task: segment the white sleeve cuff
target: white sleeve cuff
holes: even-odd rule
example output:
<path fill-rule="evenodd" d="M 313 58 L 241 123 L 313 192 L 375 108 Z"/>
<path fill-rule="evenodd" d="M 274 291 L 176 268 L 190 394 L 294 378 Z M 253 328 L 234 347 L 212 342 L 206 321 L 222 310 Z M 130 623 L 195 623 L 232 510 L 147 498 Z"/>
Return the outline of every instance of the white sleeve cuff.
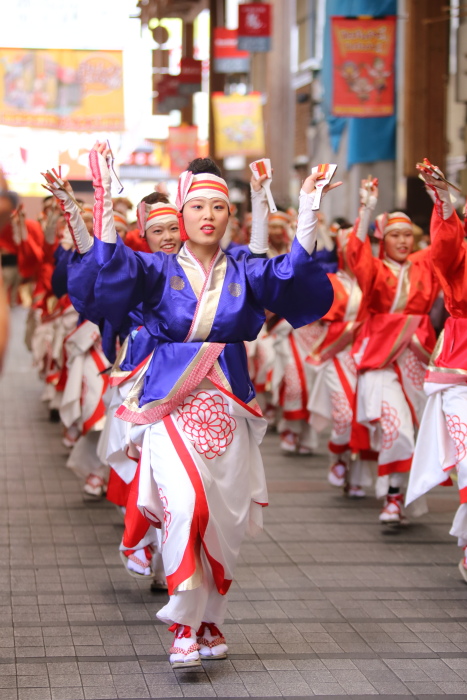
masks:
<path fill-rule="evenodd" d="M 314 251 L 317 241 L 318 215 L 316 211 L 312 210 L 315 196 L 315 190 L 311 193 L 305 193 L 302 188 L 299 197 L 299 207 L 296 237 L 299 242 L 306 251 L 310 254 Z"/>

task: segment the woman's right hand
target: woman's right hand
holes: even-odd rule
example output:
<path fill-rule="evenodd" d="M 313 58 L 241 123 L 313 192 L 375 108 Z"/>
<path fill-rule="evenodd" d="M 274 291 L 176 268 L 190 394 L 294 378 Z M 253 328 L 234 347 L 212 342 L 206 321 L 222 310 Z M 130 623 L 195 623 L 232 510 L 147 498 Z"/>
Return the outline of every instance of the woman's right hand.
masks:
<path fill-rule="evenodd" d="M 101 142 L 97 141 L 94 145 L 92 150 L 96 150 L 99 153 L 107 160 L 108 157 L 111 156 L 111 151 L 109 147 L 107 142 Z"/>

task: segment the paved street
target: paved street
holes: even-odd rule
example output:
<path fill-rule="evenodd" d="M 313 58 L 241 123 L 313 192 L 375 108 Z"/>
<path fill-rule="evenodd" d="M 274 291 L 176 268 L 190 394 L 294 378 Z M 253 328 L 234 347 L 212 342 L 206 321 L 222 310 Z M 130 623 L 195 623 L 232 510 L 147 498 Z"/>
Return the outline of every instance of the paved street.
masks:
<path fill-rule="evenodd" d="M 116 508 L 107 503 L 84 503 L 76 477 L 65 468 L 66 451 L 61 442 L 61 429 L 50 422 L 40 398 L 42 388 L 22 340 L 25 312 L 20 308 L 13 313 L 14 335 L 4 376 L 0 382 L 0 468 L 1 479 L 0 540 L 5 561 L 0 570 L 0 700 L 57 700 L 195 697 L 287 697 L 379 695 L 387 699 L 403 695 L 429 698 L 467 695 L 467 588 L 456 569 L 460 554 L 448 531 L 458 499 L 454 489 L 438 489 L 429 497 L 430 514 L 403 530 L 382 529 L 377 523 L 378 503 L 371 497 L 362 502 L 347 501 L 326 483 L 325 441 L 320 454 L 313 458 L 285 457 L 279 453 L 276 436 L 267 436 L 263 450 L 270 490 L 270 506 L 265 512 L 265 531 L 259 539 L 245 543 L 233 588 L 225 632 L 231 652 L 228 661 L 207 662 L 198 670 L 171 671 L 166 655 L 172 636 L 153 616 L 166 598 L 127 576 L 117 554 L 123 525 Z"/>

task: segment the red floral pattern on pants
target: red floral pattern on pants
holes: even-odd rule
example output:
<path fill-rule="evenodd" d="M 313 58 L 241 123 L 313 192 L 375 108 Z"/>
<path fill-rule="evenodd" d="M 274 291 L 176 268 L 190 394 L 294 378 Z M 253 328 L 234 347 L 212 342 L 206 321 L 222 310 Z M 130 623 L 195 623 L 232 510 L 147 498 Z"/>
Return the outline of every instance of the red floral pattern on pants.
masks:
<path fill-rule="evenodd" d="M 323 334 L 323 327 L 319 323 L 315 322 L 294 330 L 295 336 L 303 350 L 308 354 L 312 349 L 317 340 L 321 338 Z"/>
<path fill-rule="evenodd" d="M 332 415 L 334 429 L 337 435 L 343 435 L 349 428 L 352 422 L 353 413 L 346 396 L 343 392 L 335 391 L 331 393 Z"/>
<path fill-rule="evenodd" d="M 236 421 L 228 414 L 228 406 L 221 395 L 203 391 L 196 394 L 187 396 L 184 402 L 178 409 L 178 422 L 189 440 L 194 443 L 195 450 L 208 459 L 212 459 L 223 454 L 232 441 L 236 427 Z"/>
<path fill-rule="evenodd" d="M 349 352 L 345 352 L 342 357 L 342 360 L 348 370 L 352 376 L 356 376 L 357 374 L 357 367 L 355 361 L 353 357 Z"/>
<path fill-rule="evenodd" d="M 170 512 L 168 509 L 168 501 L 166 496 L 165 496 L 161 487 L 159 487 L 159 494 L 160 498 L 164 511 L 164 536 L 162 544 L 165 544 L 169 535 L 169 529 L 171 522 L 172 517 Z"/>
<path fill-rule="evenodd" d="M 283 405 L 292 403 L 301 402 L 302 396 L 302 388 L 298 371 L 296 364 L 292 361 L 285 367 L 283 383 Z"/>
<path fill-rule="evenodd" d="M 455 444 L 456 450 L 456 459 L 458 464 L 466 455 L 466 448 L 467 426 L 466 424 L 460 421 L 460 416 L 453 414 L 447 414 L 446 417 L 447 428 L 450 435 Z"/>
<path fill-rule="evenodd" d="M 388 401 L 382 401 L 382 408 L 381 422 L 382 434 L 382 449 L 390 449 L 399 436 L 400 418 L 399 420 L 397 409 L 389 405 Z"/>
<path fill-rule="evenodd" d="M 423 389 L 424 379 L 426 372 L 426 368 L 417 358 L 413 352 L 409 352 L 406 357 L 403 366 L 404 372 L 410 382 L 416 389 L 421 390 Z"/>

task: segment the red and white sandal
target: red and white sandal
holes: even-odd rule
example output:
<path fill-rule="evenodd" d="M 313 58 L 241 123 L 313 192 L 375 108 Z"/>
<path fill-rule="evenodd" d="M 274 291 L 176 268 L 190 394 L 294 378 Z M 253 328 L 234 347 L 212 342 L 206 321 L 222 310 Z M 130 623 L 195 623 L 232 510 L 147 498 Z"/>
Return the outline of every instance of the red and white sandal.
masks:
<path fill-rule="evenodd" d="M 336 487 L 344 487 L 346 482 L 347 472 L 347 465 L 339 459 L 330 468 L 328 472 L 328 482 L 332 485 Z"/>
<path fill-rule="evenodd" d="M 105 480 L 101 477 L 94 474 L 89 474 L 86 480 L 83 488 L 83 492 L 88 496 L 95 498 L 102 498 L 106 491 L 106 485 Z"/>
<path fill-rule="evenodd" d="M 200 647 L 193 632 L 192 627 L 175 623 L 169 628 L 169 632 L 174 632 L 174 641 L 172 646 L 169 651 L 170 655 L 169 660 L 172 667 L 177 668 L 198 666 L 201 664 L 199 651 Z"/>
<path fill-rule="evenodd" d="M 149 546 L 138 550 L 126 550 L 120 551 L 120 557 L 128 574 L 135 578 L 149 580 L 154 577 L 154 573 L 151 568 L 151 562 L 153 554 L 151 547 Z"/>
<path fill-rule="evenodd" d="M 280 433 L 280 447 L 283 451 L 288 452 L 293 452 L 295 453 L 297 449 L 298 439 L 299 436 L 291 430 L 285 430 Z"/>
<path fill-rule="evenodd" d="M 227 657 L 228 647 L 222 634 L 215 624 L 212 623 L 202 622 L 197 634 L 197 641 L 200 646 L 199 653 L 201 657 L 212 659 L 224 659 Z"/>

